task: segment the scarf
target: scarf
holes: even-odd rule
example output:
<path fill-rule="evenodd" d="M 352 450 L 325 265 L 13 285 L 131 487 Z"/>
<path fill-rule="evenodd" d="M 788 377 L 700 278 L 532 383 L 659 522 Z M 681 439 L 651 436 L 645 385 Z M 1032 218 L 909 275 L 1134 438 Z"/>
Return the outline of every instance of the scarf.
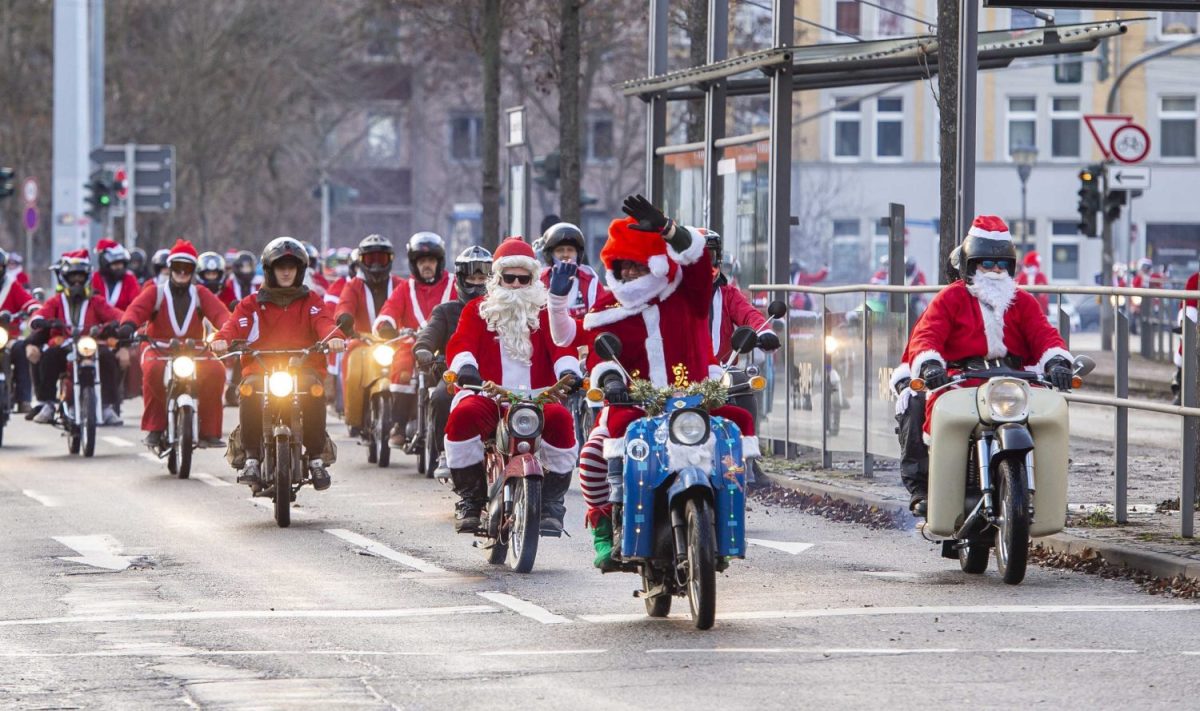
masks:
<path fill-rule="evenodd" d="M 269 287 L 263 286 L 257 293 L 257 298 L 260 303 L 270 303 L 282 307 L 286 307 L 295 301 L 307 297 L 309 293 L 309 289 L 304 286 L 295 286 L 286 288 L 278 287 Z"/>

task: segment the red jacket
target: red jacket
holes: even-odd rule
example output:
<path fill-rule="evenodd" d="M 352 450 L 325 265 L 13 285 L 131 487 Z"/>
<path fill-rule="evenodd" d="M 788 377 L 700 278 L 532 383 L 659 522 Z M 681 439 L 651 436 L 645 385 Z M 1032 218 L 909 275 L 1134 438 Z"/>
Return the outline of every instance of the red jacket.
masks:
<path fill-rule="evenodd" d="M 362 278 L 356 277 L 348 282 L 339 297 L 337 307 L 334 313 L 335 320 L 343 314 L 350 314 L 354 319 L 354 332 L 362 334 L 371 333 L 373 325 L 387 300 L 404 286 L 405 279 L 397 276 L 391 276 L 387 285 L 386 296 L 383 302 L 376 304 L 374 299 Z"/>
<path fill-rule="evenodd" d="M 9 273 L 0 282 L 0 311 L 7 311 L 13 317 L 7 329 L 12 340 L 20 336 L 22 316 L 26 316 L 37 310 L 38 303 L 20 283 L 19 276 Z"/>
<path fill-rule="evenodd" d="M 725 284 L 714 288 L 710 321 L 710 334 L 714 352 L 718 363 L 723 363 L 732 350 L 731 337 L 735 328 L 739 326 L 749 326 L 757 331 L 767 323 L 766 318 L 750 303 L 742 292 L 735 285 Z"/>
<path fill-rule="evenodd" d="M 382 322 L 388 322 L 396 329 L 408 328 L 416 330 L 424 326 L 433 310 L 438 305 L 457 298 L 454 281 L 448 273 L 443 273 L 442 278 L 433 284 L 427 284 L 415 278 L 408 278 L 402 287 L 394 290 L 371 325 L 376 328 Z"/>
<path fill-rule="evenodd" d="M 284 307 L 265 301 L 260 301 L 258 294 L 246 297 L 237 304 L 231 316 L 218 331 L 216 339 L 225 341 L 244 340 L 256 349 L 268 350 L 301 349 L 309 347 L 333 333 L 337 326 L 319 296 L 311 292 Z M 262 367 L 257 360 L 248 356 L 242 356 L 243 373 L 262 373 Z M 323 369 L 323 356 L 317 355 L 310 359 L 308 366 L 316 369 Z M 262 359 L 270 365 L 287 361 L 282 356 Z M 333 335 L 340 338 L 340 332 Z"/>
<path fill-rule="evenodd" d="M 483 381 L 491 381 L 508 388 L 537 389 L 554 385 L 561 374 L 568 371 L 579 374 L 579 362 L 572 348 L 556 346 L 552 341 L 546 309 L 541 310 L 538 327 L 530 332 L 533 348 L 530 364 L 524 364 L 508 357 L 502 348 L 497 335 L 489 331 L 487 324 L 478 312 L 486 297 L 471 300 L 463 309 L 455 332 L 448 342 L 446 352 L 450 370 L 457 371 L 467 364 L 477 366 Z"/>
<path fill-rule="evenodd" d="M 230 311 L 234 310 L 237 304 L 247 297 L 257 292 L 260 285 L 257 280 L 253 280 L 248 290 L 244 289 L 235 276 L 230 275 L 226 279 L 224 286 L 218 296 L 219 300 L 227 306 Z"/>
<path fill-rule="evenodd" d="M 1045 274 L 1039 269 L 1036 273 L 1032 282 L 1029 281 L 1028 274 L 1023 270 L 1017 274 L 1015 280 L 1018 285 L 1025 285 L 1031 283 L 1035 285 L 1048 285 L 1048 279 Z M 1045 293 L 1031 294 L 1041 306 L 1043 313 L 1048 312 L 1049 306 L 1049 294 Z"/>
<path fill-rule="evenodd" d="M 123 311 L 129 307 L 138 295 L 141 288 L 135 276 L 129 272 L 124 273 L 122 280 L 110 290 L 107 282 L 100 273 L 96 271 L 92 278 L 92 289 L 93 293 L 103 296 L 109 304 Z"/>
<path fill-rule="evenodd" d="M 204 335 L 203 319 L 207 319 L 219 329 L 231 317 L 228 309 L 208 288 L 197 288 L 194 284 L 189 287 L 190 299 L 189 310 L 183 322 L 177 324 L 173 304 L 171 288 L 160 289 L 151 282 L 137 297 L 125 312 L 123 322 L 137 325 L 146 324 L 146 335 L 157 340 L 168 340 L 172 338 L 202 339 Z M 197 307 L 202 318 L 196 318 Z"/>
<path fill-rule="evenodd" d="M 571 291 L 566 295 L 570 316 L 577 318 L 581 318 L 595 305 L 599 298 L 609 293 L 600 282 L 599 276 L 589 266 L 583 265 L 578 268 L 576 279 L 572 282 Z M 550 278 L 550 268 L 546 267 L 541 270 L 540 278 L 543 284 L 548 287 Z"/>
<path fill-rule="evenodd" d="M 123 315 L 122 311 L 108 304 L 103 296 L 94 295 L 83 301 L 73 319 L 68 305 L 68 296 L 60 293 L 49 299 L 37 310 L 32 319 L 35 322 L 41 320 L 61 320 L 70 327 L 81 327 L 85 329 L 106 324 L 120 321 Z M 51 338 L 71 336 L 69 329 L 56 328 L 51 330 Z"/>

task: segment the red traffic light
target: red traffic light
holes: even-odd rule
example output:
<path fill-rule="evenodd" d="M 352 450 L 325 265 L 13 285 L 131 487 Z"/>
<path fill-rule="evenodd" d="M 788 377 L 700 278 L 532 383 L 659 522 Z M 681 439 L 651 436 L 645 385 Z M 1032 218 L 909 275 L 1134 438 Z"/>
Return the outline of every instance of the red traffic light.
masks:
<path fill-rule="evenodd" d="M 114 190 L 119 200 L 126 200 L 128 193 L 127 171 L 123 168 L 119 168 L 115 173 L 114 178 Z"/>

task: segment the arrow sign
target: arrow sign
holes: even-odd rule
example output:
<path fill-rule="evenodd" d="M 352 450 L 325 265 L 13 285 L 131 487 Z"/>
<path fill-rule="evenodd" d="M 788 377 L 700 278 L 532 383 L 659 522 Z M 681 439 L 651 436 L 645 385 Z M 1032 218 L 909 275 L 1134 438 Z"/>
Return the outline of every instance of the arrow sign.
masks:
<path fill-rule="evenodd" d="M 1127 191 L 1148 189 L 1151 184 L 1151 171 L 1149 167 L 1123 167 L 1110 168 L 1110 179 L 1108 187 L 1110 191 Z"/>
<path fill-rule="evenodd" d="M 807 543 L 776 541 L 752 538 L 746 538 L 747 543 L 775 549 L 792 555 L 796 555 L 812 547 L 815 544 Z"/>
<path fill-rule="evenodd" d="M 114 571 L 126 570 L 137 557 L 119 555 L 120 543 L 113 537 L 106 535 L 91 535 L 89 536 L 68 536 L 54 537 L 55 540 L 80 554 L 78 557 L 61 557 L 58 559 Z"/>

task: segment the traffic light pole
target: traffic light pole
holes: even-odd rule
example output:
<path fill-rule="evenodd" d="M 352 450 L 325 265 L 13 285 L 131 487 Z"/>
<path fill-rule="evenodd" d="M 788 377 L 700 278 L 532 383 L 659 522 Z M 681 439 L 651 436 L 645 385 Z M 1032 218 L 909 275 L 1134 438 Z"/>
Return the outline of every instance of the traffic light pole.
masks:
<path fill-rule="evenodd" d="M 137 144 L 127 143 L 125 149 L 126 196 L 123 207 L 125 212 L 124 217 L 125 245 L 128 250 L 133 250 L 137 245 L 136 214 L 136 152 Z"/>
<path fill-rule="evenodd" d="M 1110 286 L 1114 284 L 1114 276 L 1113 269 L 1114 263 L 1113 230 L 1112 222 L 1105 207 L 1108 201 L 1108 167 L 1106 162 L 1101 173 L 1101 213 L 1103 221 L 1102 232 L 1102 245 L 1101 286 Z M 1114 313 L 1112 297 L 1102 297 L 1100 309 L 1101 323 L 1101 350 L 1107 352 L 1112 350 L 1114 330 Z"/>
<path fill-rule="evenodd" d="M 320 235 L 321 243 L 321 251 L 323 256 L 328 250 L 330 245 L 330 187 L 329 182 L 326 176 L 322 174 L 320 185 L 321 215 L 321 231 Z"/>

